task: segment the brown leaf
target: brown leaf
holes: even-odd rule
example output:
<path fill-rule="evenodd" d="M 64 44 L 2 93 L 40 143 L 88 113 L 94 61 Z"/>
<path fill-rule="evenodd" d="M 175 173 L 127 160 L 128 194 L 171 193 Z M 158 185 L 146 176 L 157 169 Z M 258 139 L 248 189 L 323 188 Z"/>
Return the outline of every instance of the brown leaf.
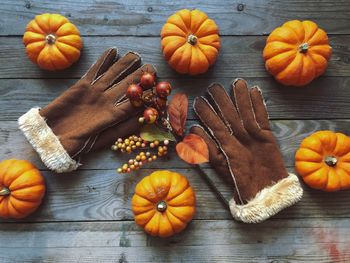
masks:
<path fill-rule="evenodd" d="M 185 124 L 187 116 L 188 108 L 188 96 L 182 93 L 178 93 L 176 94 L 175 94 L 170 102 L 168 107 L 169 121 L 173 130 L 177 135 L 182 136 L 184 135 L 185 129 Z"/>
<path fill-rule="evenodd" d="M 182 142 L 178 143 L 176 146 L 176 150 L 179 157 L 186 162 L 192 164 L 197 164 L 204 163 L 209 161 L 209 152 L 208 147 L 204 140 L 199 136 L 195 134 L 191 134 L 186 135 Z"/>

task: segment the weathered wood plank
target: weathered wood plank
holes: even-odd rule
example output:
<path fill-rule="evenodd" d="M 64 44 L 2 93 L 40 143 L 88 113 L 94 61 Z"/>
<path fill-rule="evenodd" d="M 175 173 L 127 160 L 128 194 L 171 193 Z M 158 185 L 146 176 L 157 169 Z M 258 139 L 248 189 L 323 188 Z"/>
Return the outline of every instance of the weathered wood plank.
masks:
<path fill-rule="evenodd" d="M 142 178 L 156 169 L 142 169 L 132 174 L 117 174 L 112 170 L 97 170 L 79 171 L 68 174 L 55 176 L 50 172 L 43 172 L 47 183 L 47 192 L 43 204 L 36 213 L 21 221 L 26 222 L 76 221 L 124 220 L 132 220 L 133 216 L 130 206 L 130 202 L 133 195 L 135 186 Z M 297 204 L 283 211 L 274 217 L 279 219 L 294 218 L 350 218 L 350 208 L 348 204 L 350 201 L 350 191 L 345 191 L 334 193 L 326 193 L 305 187 L 305 193 L 303 199 Z M 175 169 L 168 166 L 169 169 L 185 174 L 196 191 L 197 207 L 195 218 L 200 220 L 207 219 L 215 220 L 226 219 L 232 219 L 231 215 L 224 207 L 215 194 L 208 186 L 204 179 L 193 169 Z M 211 169 L 205 169 L 205 171 L 223 195 L 229 200 L 233 194 L 233 189 L 230 178 L 221 178 Z M 3 222 L 12 220 L 0 220 Z M 292 168 L 288 170 L 293 172 Z"/>
<path fill-rule="evenodd" d="M 308 87 L 300 89 L 282 87 L 275 81 L 271 78 L 254 78 L 250 77 L 246 79 L 251 86 L 257 85 L 261 87 L 265 98 L 271 119 L 339 119 L 350 118 L 350 107 L 348 107 L 350 99 L 350 94 L 349 90 L 350 82 L 350 77 L 322 77 L 316 80 Z M 36 106 L 44 107 L 65 90 L 76 82 L 76 79 L 0 79 L 0 109 L 2 113 L 0 119 L 5 121 L 16 120 L 30 108 Z M 172 85 L 174 89 L 173 94 L 177 92 L 185 92 L 189 97 L 189 111 L 188 120 L 196 119 L 192 106 L 193 100 L 196 96 L 204 95 L 207 87 L 214 82 L 222 83 L 230 93 L 230 85 L 234 77 L 227 78 L 217 78 L 213 77 L 200 79 L 195 78 L 183 79 L 167 79 Z"/>
<path fill-rule="evenodd" d="M 0 224 L 0 236 L 2 253 L 0 255 L 1 262 L 12 262 L 20 258 L 22 262 L 117 262 L 172 262 L 247 262 L 270 262 L 274 261 L 283 262 L 345 262 L 350 260 L 348 233 L 350 229 L 349 220 L 340 219 L 330 220 L 314 220 L 301 219 L 297 220 L 270 220 L 262 224 L 250 225 L 237 223 L 232 220 L 216 221 L 193 221 L 186 230 L 175 236 L 165 239 L 159 239 L 148 236 L 132 222 L 74 223 L 24 224 Z"/>
<path fill-rule="evenodd" d="M 286 21 L 292 19 L 298 19 L 302 20 L 309 19 L 316 22 L 330 34 L 350 34 L 348 17 L 350 16 L 350 6 L 348 0 L 342 0 L 330 2 L 326 0 L 319 1 L 315 0 L 300 2 L 296 0 L 286 1 L 273 0 L 265 1 L 258 0 L 240 1 L 219 0 L 202 2 L 198 0 L 192 1 L 162 1 L 152 0 L 132 1 L 112 0 L 108 1 L 88 0 L 80 0 L 72 2 L 68 0 L 63 0 L 58 2 L 46 1 L 35 1 L 31 0 L 19 1 L 3 0 L 0 9 L 0 35 L 22 35 L 26 24 L 36 15 L 47 12 L 60 13 L 70 18 L 78 27 L 83 35 L 145 35 L 150 36 L 159 35 L 162 26 L 169 15 L 182 8 L 199 8 L 204 11 L 218 23 L 222 35 L 257 35 L 266 34 Z"/>
<path fill-rule="evenodd" d="M 129 50 L 133 50 L 140 53 L 145 63 L 152 63 L 157 67 L 159 75 L 163 78 L 186 78 L 186 76 L 182 76 L 175 73 L 167 64 L 162 55 L 160 48 L 160 41 L 159 37 L 149 37 L 145 38 L 135 37 L 84 37 L 84 48 L 81 59 L 73 66 L 69 69 L 59 72 L 49 72 L 41 70 L 36 66 L 32 64 L 26 56 L 22 42 L 21 37 L 12 37 L 0 38 L 0 78 L 80 78 L 90 66 L 107 47 L 114 46 L 119 48 L 121 55 Z M 215 78 L 216 79 L 224 77 L 229 78 L 238 77 L 265 77 L 269 76 L 265 69 L 262 57 L 262 51 L 265 43 L 266 37 L 262 36 L 227 36 L 222 38 L 222 47 L 216 64 L 204 75 L 197 78 Z M 330 36 L 330 41 L 334 51 L 328 68 L 324 75 L 327 76 L 350 76 L 350 52 L 346 44 L 350 42 L 350 35 L 339 35 L 335 36 Z"/>
<path fill-rule="evenodd" d="M 292 167 L 294 164 L 294 155 L 303 138 L 318 130 L 331 130 L 341 132 L 350 135 L 350 120 L 280 120 L 276 121 L 272 121 L 272 128 L 278 141 L 287 166 Z M 26 140 L 14 121 L 2 121 L 0 125 L 0 159 L 5 159 L 14 157 L 26 159 L 34 163 L 41 169 L 46 169 L 43 165 L 35 152 Z M 127 154 L 117 154 L 106 148 L 98 152 L 89 154 L 80 161 L 84 164 L 80 169 L 115 169 L 119 167 L 131 157 Z M 168 155 L 169 159 L 161 158 L 155 162 L 148 164 L 146 168 L 165 168 L 169 167 L 178 168 L 187 168 L 191 167 L 178 159 L 173 146 Z M 188 127 L 194 123 L 193 121 L 188 121 Z"/>

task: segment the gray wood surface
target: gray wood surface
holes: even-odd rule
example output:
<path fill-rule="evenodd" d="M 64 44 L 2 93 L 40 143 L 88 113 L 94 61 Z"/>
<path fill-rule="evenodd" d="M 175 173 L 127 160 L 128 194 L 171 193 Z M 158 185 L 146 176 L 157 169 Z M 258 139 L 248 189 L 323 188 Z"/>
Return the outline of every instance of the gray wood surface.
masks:
<path fill-rule="evenodd" d="M 81 158 L 83 165 L 78 171 L 62 175 L 56 175 L 46 169 L 17 127 L 16 119 L 33 106 L 44 106 L 75 82 L 105 48 L 116 45 L 122 54 L 131 49 L 140 53 L 145 63 L 153 63 L 157 68 L 160 79 L 171 81 L 175 92 L 187 92 L 191 104 L 195 96 L 204 94 L 207 86 L 213 82 L 221 82 L 229 91 L 229 85 L 235 77 L 245 77 L 251 85 L 259 85 L 263 90 L 275 134 L 279 143 L 288 171 L 294 172 L 294 154 L 302 139 L 315 131 L 327 129 L 350 134 L 350 2 L 346 0 L 333 1 L 327 0 L 258 0 L 238 1 L 222 0 L 200 1 L 177 1 L 62 0 L 58 1 L 40 0 L 1 0 L 0 7 L 0 160 L 11 158 L 27 159 L 37 165 L 46 178 L 47 192 L 43 203 L 37 212 L 23 220 L 0 220 L 0 262 L 207 262 L 350 262 L 350 191 L 327 193 L 313 190 L 303 184 L 305 194 L 301 202 L 261 224 L 249 225 L 235 222 L 205 180 L 190 166 L 180 160 L 172 149 L 167 158 L 150 164 L 130 175 L 117 174 L 115 169 L 129 159 L 128 155 L 116 154 L 107 149 Z M 328 32 L 333 50 L 333 54 L 328 68 L 324 75 L 304 88 L 297 89 L 280 86 L 265 70 L 261 53 L 268 33 L 289 19 L 312 19 Z M 139 180 L 157 169 L 171 169 L 186 175 L 196 192 L 197 204 L 195 218 L 184 232 L 171 238 L 161 239 L 148 236 L 133 221 L 130 202 L 135 186 Z M 219 25 L 222 38 L 222 47 L 216 65 L 204 75 L 193 77 L 180 75 L 171 70 L 163 58 L 160 49 L 159 32 L 167 17 L 180 8 L 198 8 L 208 13 Z M 36 15 L 45 12 L 60 13 L 70 18 L 79 28 L 83 36 L 84 46 L 81 59 L 69 69 L 59 72 L 47 72 L 39 69 L 26 58 L 22 42 L 22 36 L 26 23 Z M 207 163 L 203 169 L 226 198 L 231 198 L 233 190 L 230 178 L 221 178 Z M 190 106 L 187 128 L 197 122 L 197 118 Z"/>
<path fill-rule="evenodd" d="M 345 262 L 350 260 L 349 243 L 345 233 L 350 231 L 349 219 L 316 219 L 280 220 L 272 219 L 262 224 L 253 226 L 237 223 L 232 220 L 213 221 L 209 220 L 198 220 L 191 222 L 185 231 L 178 235 L 168 239 L 158 239 L 147 236 L 132 222 L 92 222 L 33 224 L 8 224 L 0 225 L 1 236 L 8 241 L 2 246 L 6 253 L 0 253 L 0 261 L 37 262 L 154 262 L 296 262 Z"/>
<path fill-rule="evenodd" d="M 167 64 L 161 52 L 159 37 L 137 37 L 131 36 L 125 37 L 118 36 L 88 37 L 83 37 L 84 46 L 80 60 L 70 68 L 66 70 L 58 72 L 49 72 L 41 70 L 33 65 L 27 58 L 23 46 L 21 37 L 0 37 L 0 46 L 2 47 L 0 69 L 0 78 L 42 78 L 80 78 L 105 49 L 112 46 L 117 46 L 121 55 L 130 50 L 136 50 L 142 56 L 144 63 L 151 63 L 155 65 L 159 75 L 163 78 L 189 78 L 175 73 Z M 268 77 L 270 76 L 265 69 L 262 54 L 266 39 L 266 36 L 223 36 L 221 39 L 221 49 L 216 64 L 205 74 L 196 78 L 212 78 L 219 79 L 223 77 L 229 78 L 242 77 Z M 350 76 L 350 51 L 346 43 L 350 43 L 350 35 L 336 35 L 330 37 L 330 43 L 333 48 L 333 54 L 330 60 L 329 66 L 324 75 L 333 77 L 346 76 Z"/>
<path fill-rule="evenodd" d="M 348 21 L 350 14 L 350 3 L 346 0 L 333 1 L 325 0 L 308 0 L 304 1 L 292 0 L 287 1 L 273 0 L 264 1 L 258 0 L 237 1 L 223 0 L 216 0 L 204 1 L 196 0 L 188 1 L 184 0 L 178 1 L 140 0 L 136 1 L 124 0 L 111 0 L 107 1 L 95 0 L 79 0 L 73 2 L 69 0 L 54 1 L 46 0 L 39 1 L 29 0 L 21 1 L 3 0 L 0 9 L 1 14 L 0 35 L 22 35 L 25 26 L 35 15 L 50 12 L 59 12 L 67 17 L 77 25 L 83 35 L 125 35 L 158 36 L 162 26 L 167 17 L 176 11 L 183 8 L 193 9 L 198 8 L 207 13 L 215 20 L 220 27 L 221 35 L 259 35 L 268 33 L 288 20 L 295 19 L 305 20 L 309 19 L 317 21 L 319 25 L 331 34 L 350 34 Z"/>

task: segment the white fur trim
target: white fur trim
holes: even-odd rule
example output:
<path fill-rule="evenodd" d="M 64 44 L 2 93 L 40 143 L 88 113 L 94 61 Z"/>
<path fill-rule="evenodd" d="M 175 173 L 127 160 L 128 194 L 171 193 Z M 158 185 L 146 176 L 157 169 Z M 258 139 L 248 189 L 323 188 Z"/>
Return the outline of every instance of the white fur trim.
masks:
<path fill-rule="evenodd" d="M 294 204 L 300 200 L 303 194 L 303 190 L 300 184 L 298 177 L 290 172 L 289 176 L 279 181 L 275 184 L 269 187 L 264 188 L 264 189 L 257 193 L 255 197 L 246 204 L 242 205 L 238 205 L 232 197 L 229 203 L 232 216 L 237 220 L 246 223 L 258 223 L 263 221 L 276 214 L 285 208 L 290 206 Z"/>
<path fill-rule="evenodd" d="M 58 138 L 47 124 L 45 120 L 39 113 L 40 108 L 32 108 L 18 119 L 19 128 L 21 129 L 27 139 L 39 155 L 44 164 L 50 169 L 58 173 L 67 172 L 72 171 L 77 169 L 80 164 L 71 158 L 62 145 Z"/>

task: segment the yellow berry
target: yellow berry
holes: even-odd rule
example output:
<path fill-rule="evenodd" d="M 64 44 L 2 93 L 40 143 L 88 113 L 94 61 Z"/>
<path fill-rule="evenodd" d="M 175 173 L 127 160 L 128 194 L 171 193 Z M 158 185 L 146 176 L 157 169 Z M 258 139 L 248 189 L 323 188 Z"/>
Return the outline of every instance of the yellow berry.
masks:
<path fill-rule="evenodd" d="M 157 140 L 156 140 L 153 142 L 155 146 L 158 146 L 159 145 L 159 141 Z"/>
<path fill-rule="evenodd" d="M 118 173 L 122 173 L 122 168 L 119 168 L 117 169 Z"/>
<path fill-rule="evenodd" d="M 146 152 L 146 156 L 148 157 L 152 154 L 150 152 Z"/>
<path fill-rule="evenodd" d="M 127 152 L 131 152 L 131 150 L 132 150 L 130 146 L 127 146 L 126 149 Z"/>
<path fill-rule="evenodd" d="M 147 159 L 145 155 L 141 156 L 141 161 L 145 161 Z"/>
<path fill-rule="evenodd" d="M 158 153 L 163 153 L 164 151 L 165 150 L 161 147 L 158 148 Z"/>
<path fill-rule="evenodd" d="M 122 143 L 119 143 L 117 144 L 118 148 L 122 148 Z"/>
<path fill-rule="evenodd" d="M 112 145 L 111 148 L 111 150 L 116 151 L 118 150 L 118 147 L 116 145 Z"/>
<path fill-rule="evenodd" d="M 155 156 L 154 154 L 152 157 L 153 160 L 156 160 L 157 158 L 156 154 Z"/>
<path fill-rule="evenodd" d="M 129 168 L 128 167 L 128 164 L 123 164 L 122 168 L 125 169 Z"/>
<path fill-rule="evenodd" d="M 147 144 L 143 143 L 141 145 L 142 148 L 146 147 L 146 145 Z"/>
<path fill-rule="evenodd" d="M 130 165 L 130 169 L 133 170 L 135 169 L 135 165 Z"/>
<path fill-rule="evenodd" d="M 136 143 L 137 148 L 138 147 L 142 146 L 141 145 L 141 144 L 138 140 Z"/>
<path fill-rule="evenodd" d="M 146 154 L 144 152 L 140 152 L 140 156 L 144 156 Z"/>
<path fill-rule="evenodd" d="M 141 156 L 139 155 L 137 155 L 135 159 L 138 161 L 140 161 L 141 160 Z"/>
<path fill-rule="evenodd" d="M 147 159 L 149 160 L 147 161 L 152 162 L 153 159 L 151 157 Z"/>
<path fill-rule="evenodd" d="M 152 141 L 152 143 L 150 143 L 150 147 L 153 148 L 155 147 L 155 145 Z"/>

